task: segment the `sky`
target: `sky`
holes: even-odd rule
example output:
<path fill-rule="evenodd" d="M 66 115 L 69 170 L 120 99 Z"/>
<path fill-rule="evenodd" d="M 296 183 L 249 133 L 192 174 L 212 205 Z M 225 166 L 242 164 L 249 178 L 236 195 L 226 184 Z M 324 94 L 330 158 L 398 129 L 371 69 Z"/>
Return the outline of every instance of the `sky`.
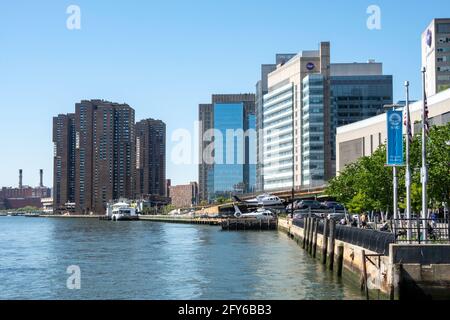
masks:
<path fill-rule="evenodd" d="M 101 99 L 128 104 L 136 110 L 136 120 L 147 118 L 162 119 L 167 125 L 167 178 L 172 179 L 172 184 L 181 184 L 197 180 L 197 165 L 178 165 L 171 160 L 173 148 L 172 133 L 179 128 L 193 132 L 198 115 L 198 103 L 209 103 L 213 93 L 254 93 L 260 72 L 260 65 L 274 62 L 276 53 L 295 53 L 305 50 L 316 50 L 320 41 L 331 41 L 331 62 L 362 62 L 373 59 L 384 64 L 384 73 L 394 75 L 394 101 L 404 100 L 403 81 L 410 80 L 412 98 L 420 99 L 421 34 L 433 18 L 450 17 L 450 0 L 413 1 L 357 0 L 334 1 L 272 0 L 221 0 L 161 1 L 141 0 L 116 1 L 96 0 L 11 1 L 1 0 L 0 6 L 0 186 L 16 186 L 18 182 L 18 168 L 24 169 L 24 184 L 35 186 L 39 181 L 39 169 L 44 168 L 44 184 L 52 187 L 53 148 L 52 137 L 52 117 L 60 113 L 73 112 L 75 103 L 85 99 Z M 81 11 L 81 30 L 69 30 L 65 23 L 70 16 L 66 11 L 70 5 L 78 5 Z M 367 29 L 367 8 L 371 5 L 378 5 L 381 11 L 381 29 Z"/>

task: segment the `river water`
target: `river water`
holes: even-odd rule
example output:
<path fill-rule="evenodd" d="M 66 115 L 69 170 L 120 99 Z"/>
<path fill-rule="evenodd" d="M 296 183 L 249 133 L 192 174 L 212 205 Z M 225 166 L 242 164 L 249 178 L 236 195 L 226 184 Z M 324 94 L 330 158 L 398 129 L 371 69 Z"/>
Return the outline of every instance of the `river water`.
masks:
<path fill-rule="evenodd" d="M 217 227 L 198 225 L 167 224 L 144 221 L 134 222 L 114 222 L 91 219 L 58 219 L 11 217 L 0 217 L 0 299 L 182 299 L 187 300 L 216 299 L 220 300 L 245 299 L 362 299 L 359 290 L 343 284 L 307 254 L 283 233 L 275 232 L 234 232 L 222 231 Z M 79 279 L 80 289 L 69 289 L 66 281 L 76 275 L 67 273 L 69 266 L 79 267 L 80 275 Z"/>

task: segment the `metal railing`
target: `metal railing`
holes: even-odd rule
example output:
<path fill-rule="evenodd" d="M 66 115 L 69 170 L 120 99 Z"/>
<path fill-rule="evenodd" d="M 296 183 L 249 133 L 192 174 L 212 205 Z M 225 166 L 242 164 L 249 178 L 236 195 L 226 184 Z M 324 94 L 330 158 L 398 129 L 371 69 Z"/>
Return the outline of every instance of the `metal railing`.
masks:
<path fill-rule="evenodd" d="M 392 229 L 396 236 L 396 243 L 414 243 L 421 244 L 419 243 L 429 244 L 450 243 L 450 228 L 449 219 L 429 219 L 431 218 L 423 219 L 424 218 L 408 219 L 401 218 L 392 220 Z"/>

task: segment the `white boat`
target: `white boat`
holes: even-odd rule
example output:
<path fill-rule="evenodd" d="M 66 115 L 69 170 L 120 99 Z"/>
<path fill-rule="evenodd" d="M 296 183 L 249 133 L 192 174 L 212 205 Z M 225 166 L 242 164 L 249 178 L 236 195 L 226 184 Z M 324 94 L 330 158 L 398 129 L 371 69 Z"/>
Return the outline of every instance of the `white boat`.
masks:
<path fill-rule="evenodd" d="M 33 213 L 27 213 L 23 216 L 28 217 L 40 217 L 40 213 L 35 212 Z"/>
<path fill-rule="evenodd" d="M 130 206 L 128 203 L 124 202 L 119 202 L 112 205 L 111 218 L 112 221 L 136 220 L 138 219 L 138 215 L 136 213 L 136 209 Z"/>

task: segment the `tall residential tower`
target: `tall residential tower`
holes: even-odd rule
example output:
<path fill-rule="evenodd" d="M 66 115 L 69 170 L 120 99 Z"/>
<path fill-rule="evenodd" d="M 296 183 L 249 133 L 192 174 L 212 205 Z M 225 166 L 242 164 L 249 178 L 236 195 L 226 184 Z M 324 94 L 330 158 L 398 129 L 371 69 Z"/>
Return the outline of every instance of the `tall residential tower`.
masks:
<path fill-rule="evenodd" d="M 166 125 L 162 120 L 147 119 L 136 123 L 136 197 L 138 198 L 147 195 L 153 195 L 166 196 L 166 129 Z"/>

